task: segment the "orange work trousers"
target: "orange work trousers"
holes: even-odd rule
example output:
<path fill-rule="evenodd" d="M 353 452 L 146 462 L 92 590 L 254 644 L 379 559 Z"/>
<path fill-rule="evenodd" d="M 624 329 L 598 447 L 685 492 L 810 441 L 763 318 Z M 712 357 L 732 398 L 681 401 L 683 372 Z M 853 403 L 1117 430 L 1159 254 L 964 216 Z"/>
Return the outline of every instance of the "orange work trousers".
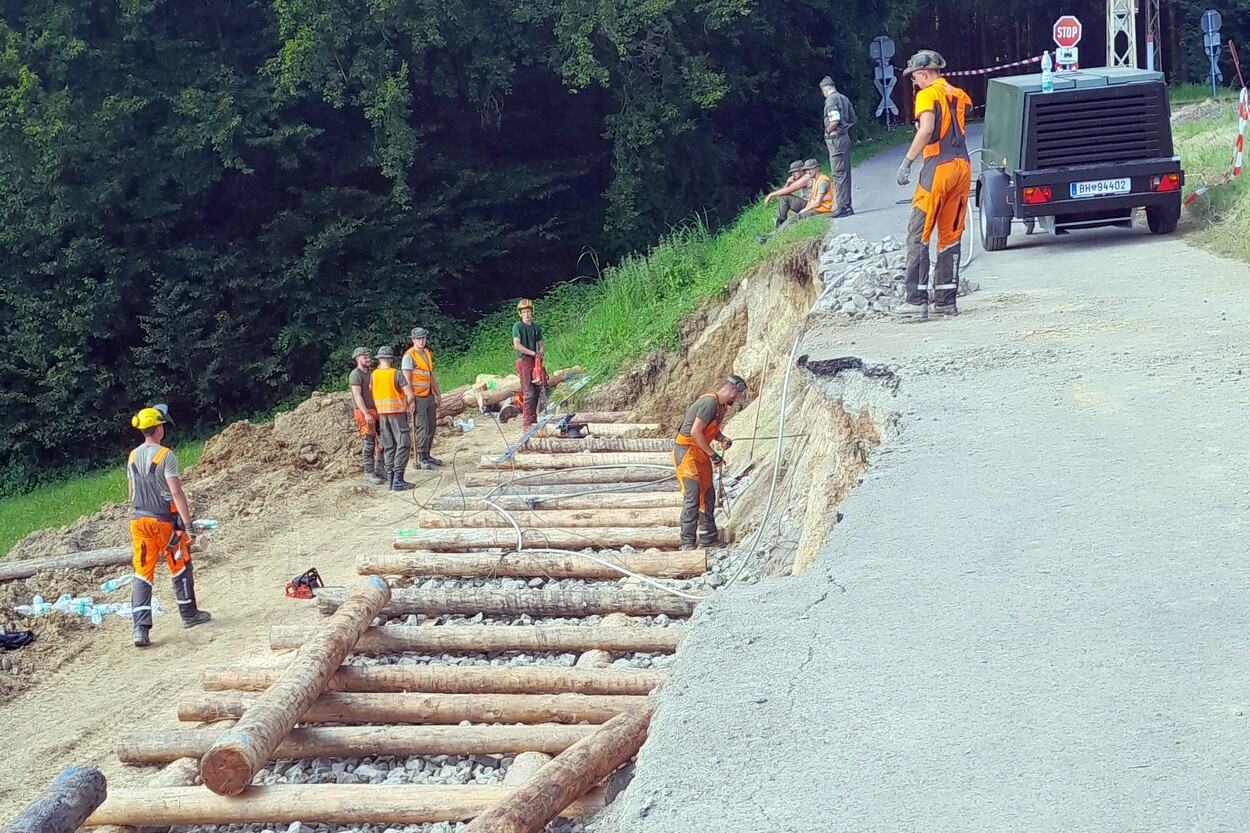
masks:
<path fill-rule="evenodd" d="M 171 575 L 177 577 L 189 563 L 190 559 L 188 540 L 186 534 L 180 533 L 172 548 L 170 544 L 174 534 L 173 523 L 152 518 L 143 517 L 130 520 L 130 528 L 132 540 L 132 564 L 136 576 L 151 585 L 158 560 L 164 556 Z"/>

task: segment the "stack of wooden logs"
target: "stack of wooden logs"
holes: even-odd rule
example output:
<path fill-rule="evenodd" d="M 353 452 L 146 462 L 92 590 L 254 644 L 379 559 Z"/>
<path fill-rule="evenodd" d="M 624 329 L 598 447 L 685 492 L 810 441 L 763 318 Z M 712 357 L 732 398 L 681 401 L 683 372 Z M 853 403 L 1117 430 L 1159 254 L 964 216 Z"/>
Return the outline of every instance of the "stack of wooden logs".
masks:
<path fill-rule="evenodd" d="M 663 441 L 629 437 L 655 431 L 656 425 L 626 425 L 617 414 L 596 414 L 591 422 L 619 426 L 585 441 L 543 439 L 502 467 L 487 460 L 458 493 L 437 498 L 422 512 L 417 532 L 395 536 L 392 550 L 362 553 L 356 563 L 363 582 L 355 588 L 323 588 L 314 604 L 330 617 L 322 627 L 274 626 L 269 637 L 274 651 L 297 651 L 283 666 L 210 668 L 200 691 L 187 693 L 176 703 L 179 720 L 202 724 L 193 728 L 125 733 L 119 740 L 119 757 L 131 764 L 175 763 L 170 775 L 145 790 L 113 790 L 86 825 L 280 824 L 285 823 L 402 824 L 475 819 L 472 831 L 539 831 L 555 816 L 585 817 L 604 807 L 603 780 L 634 755 L 644 741 L 655 701 L 647 695 L 666 680 L 665 670 L 609 667 L 616 656 L 675 652 L 683 628 L 639 623 L 632 616 L 689 617 L 698 599 L 656 585 L 701 575 L 707 568 L 706 551 L 677 552 L 679 496 Z M 269 760 L 375 756 L 516 756 L 499 786 L 296 784 L 260 786 L 252 781 Z M 362 657 L 404 652 L 439 654 L 576 653 L 575 666 L 343 664 L 350 654 Z M 403 581 L 433 577 L 485 581 L 524 578 L 598 581 L 555 590 L 478 585 L 451 589 L 392 588 L 382 577 Z M 437 623 L 439 617 L 604 617 L 595 625 Z M 373 624 L 416 615 L 419 624 Z M 204 786 L 191 786 L 197 759 Z M 625 572 L 649 578 L 625 580 Z"/>

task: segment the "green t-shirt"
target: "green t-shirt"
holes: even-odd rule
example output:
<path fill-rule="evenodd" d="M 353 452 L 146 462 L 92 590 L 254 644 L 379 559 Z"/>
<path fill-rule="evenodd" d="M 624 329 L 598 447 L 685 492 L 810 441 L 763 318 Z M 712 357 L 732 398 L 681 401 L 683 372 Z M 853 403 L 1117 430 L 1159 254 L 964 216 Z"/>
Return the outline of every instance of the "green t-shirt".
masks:
<path fill-rule="evenodd" d="M 519 339 L 521 345 L 532 351 L 536 351 L 538 343 L 542 340 L 541 331 L 537 324 L 532 323 L 526 324 L 522 321 L 516 321 L 513 326 L 512 335 L 514 339 Z M 528 355 L 517 350 L 516 355 L 517 358 L 522 358 Z"/>

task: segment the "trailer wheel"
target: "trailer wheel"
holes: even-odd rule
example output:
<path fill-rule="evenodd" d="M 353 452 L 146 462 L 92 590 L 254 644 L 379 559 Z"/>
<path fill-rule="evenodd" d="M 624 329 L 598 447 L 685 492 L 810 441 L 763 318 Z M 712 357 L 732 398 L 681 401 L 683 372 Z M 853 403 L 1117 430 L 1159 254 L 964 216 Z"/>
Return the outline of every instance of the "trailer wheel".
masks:
<path fill-rule="evenodd" d="M 1146 207 L 1145 212 L 1149 229 L 1152 234 L 1171 234 L 1176 230 L 1181 212 L 1181 205 L 1179 199 L 1173 204 L 1159 205 Z"/>
<path fill-rule="evenodd" d="M 986 251 L 1000 251 L 1006 247 L 1007 236 L 990 236 L 989 231 L 989 217 L 987 209 L 987 199 L 983 198 L 978 208 L 978 217 L 981 239 L 983 247 Z"/>

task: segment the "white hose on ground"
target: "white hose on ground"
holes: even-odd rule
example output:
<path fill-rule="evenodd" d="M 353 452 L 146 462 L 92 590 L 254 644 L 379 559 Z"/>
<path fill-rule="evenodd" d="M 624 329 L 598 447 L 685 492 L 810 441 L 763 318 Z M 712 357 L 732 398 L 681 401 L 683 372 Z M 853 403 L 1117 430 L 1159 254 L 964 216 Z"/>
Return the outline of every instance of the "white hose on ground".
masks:
<path fill-rule="evenodd" d="M 784 443 L 788 388 L 798 348 L 805 334 L 805 330 L 800 330 L 792 345 L 787 362 L 787 367 L 782 390 L 778 432 L 777 430 L 778 442 L 774 457 L 774 468 L 764 514 L 750 546 L 746 548 L 738 568 L 725 584 L 726 588 L 733 584 L 754 554 L 770 516 L 777 486 Z"/>
<path fill-rule="evenodd" d="M 517 536 L 517 550 L 520 551 L 523 547 L 523 535 L 520 527 L 511 516 L 511 515 L 496 504 L 489 500 L 483 499 L 484 503 L 507 520 L 511 524 L 515 531 Z"/>

